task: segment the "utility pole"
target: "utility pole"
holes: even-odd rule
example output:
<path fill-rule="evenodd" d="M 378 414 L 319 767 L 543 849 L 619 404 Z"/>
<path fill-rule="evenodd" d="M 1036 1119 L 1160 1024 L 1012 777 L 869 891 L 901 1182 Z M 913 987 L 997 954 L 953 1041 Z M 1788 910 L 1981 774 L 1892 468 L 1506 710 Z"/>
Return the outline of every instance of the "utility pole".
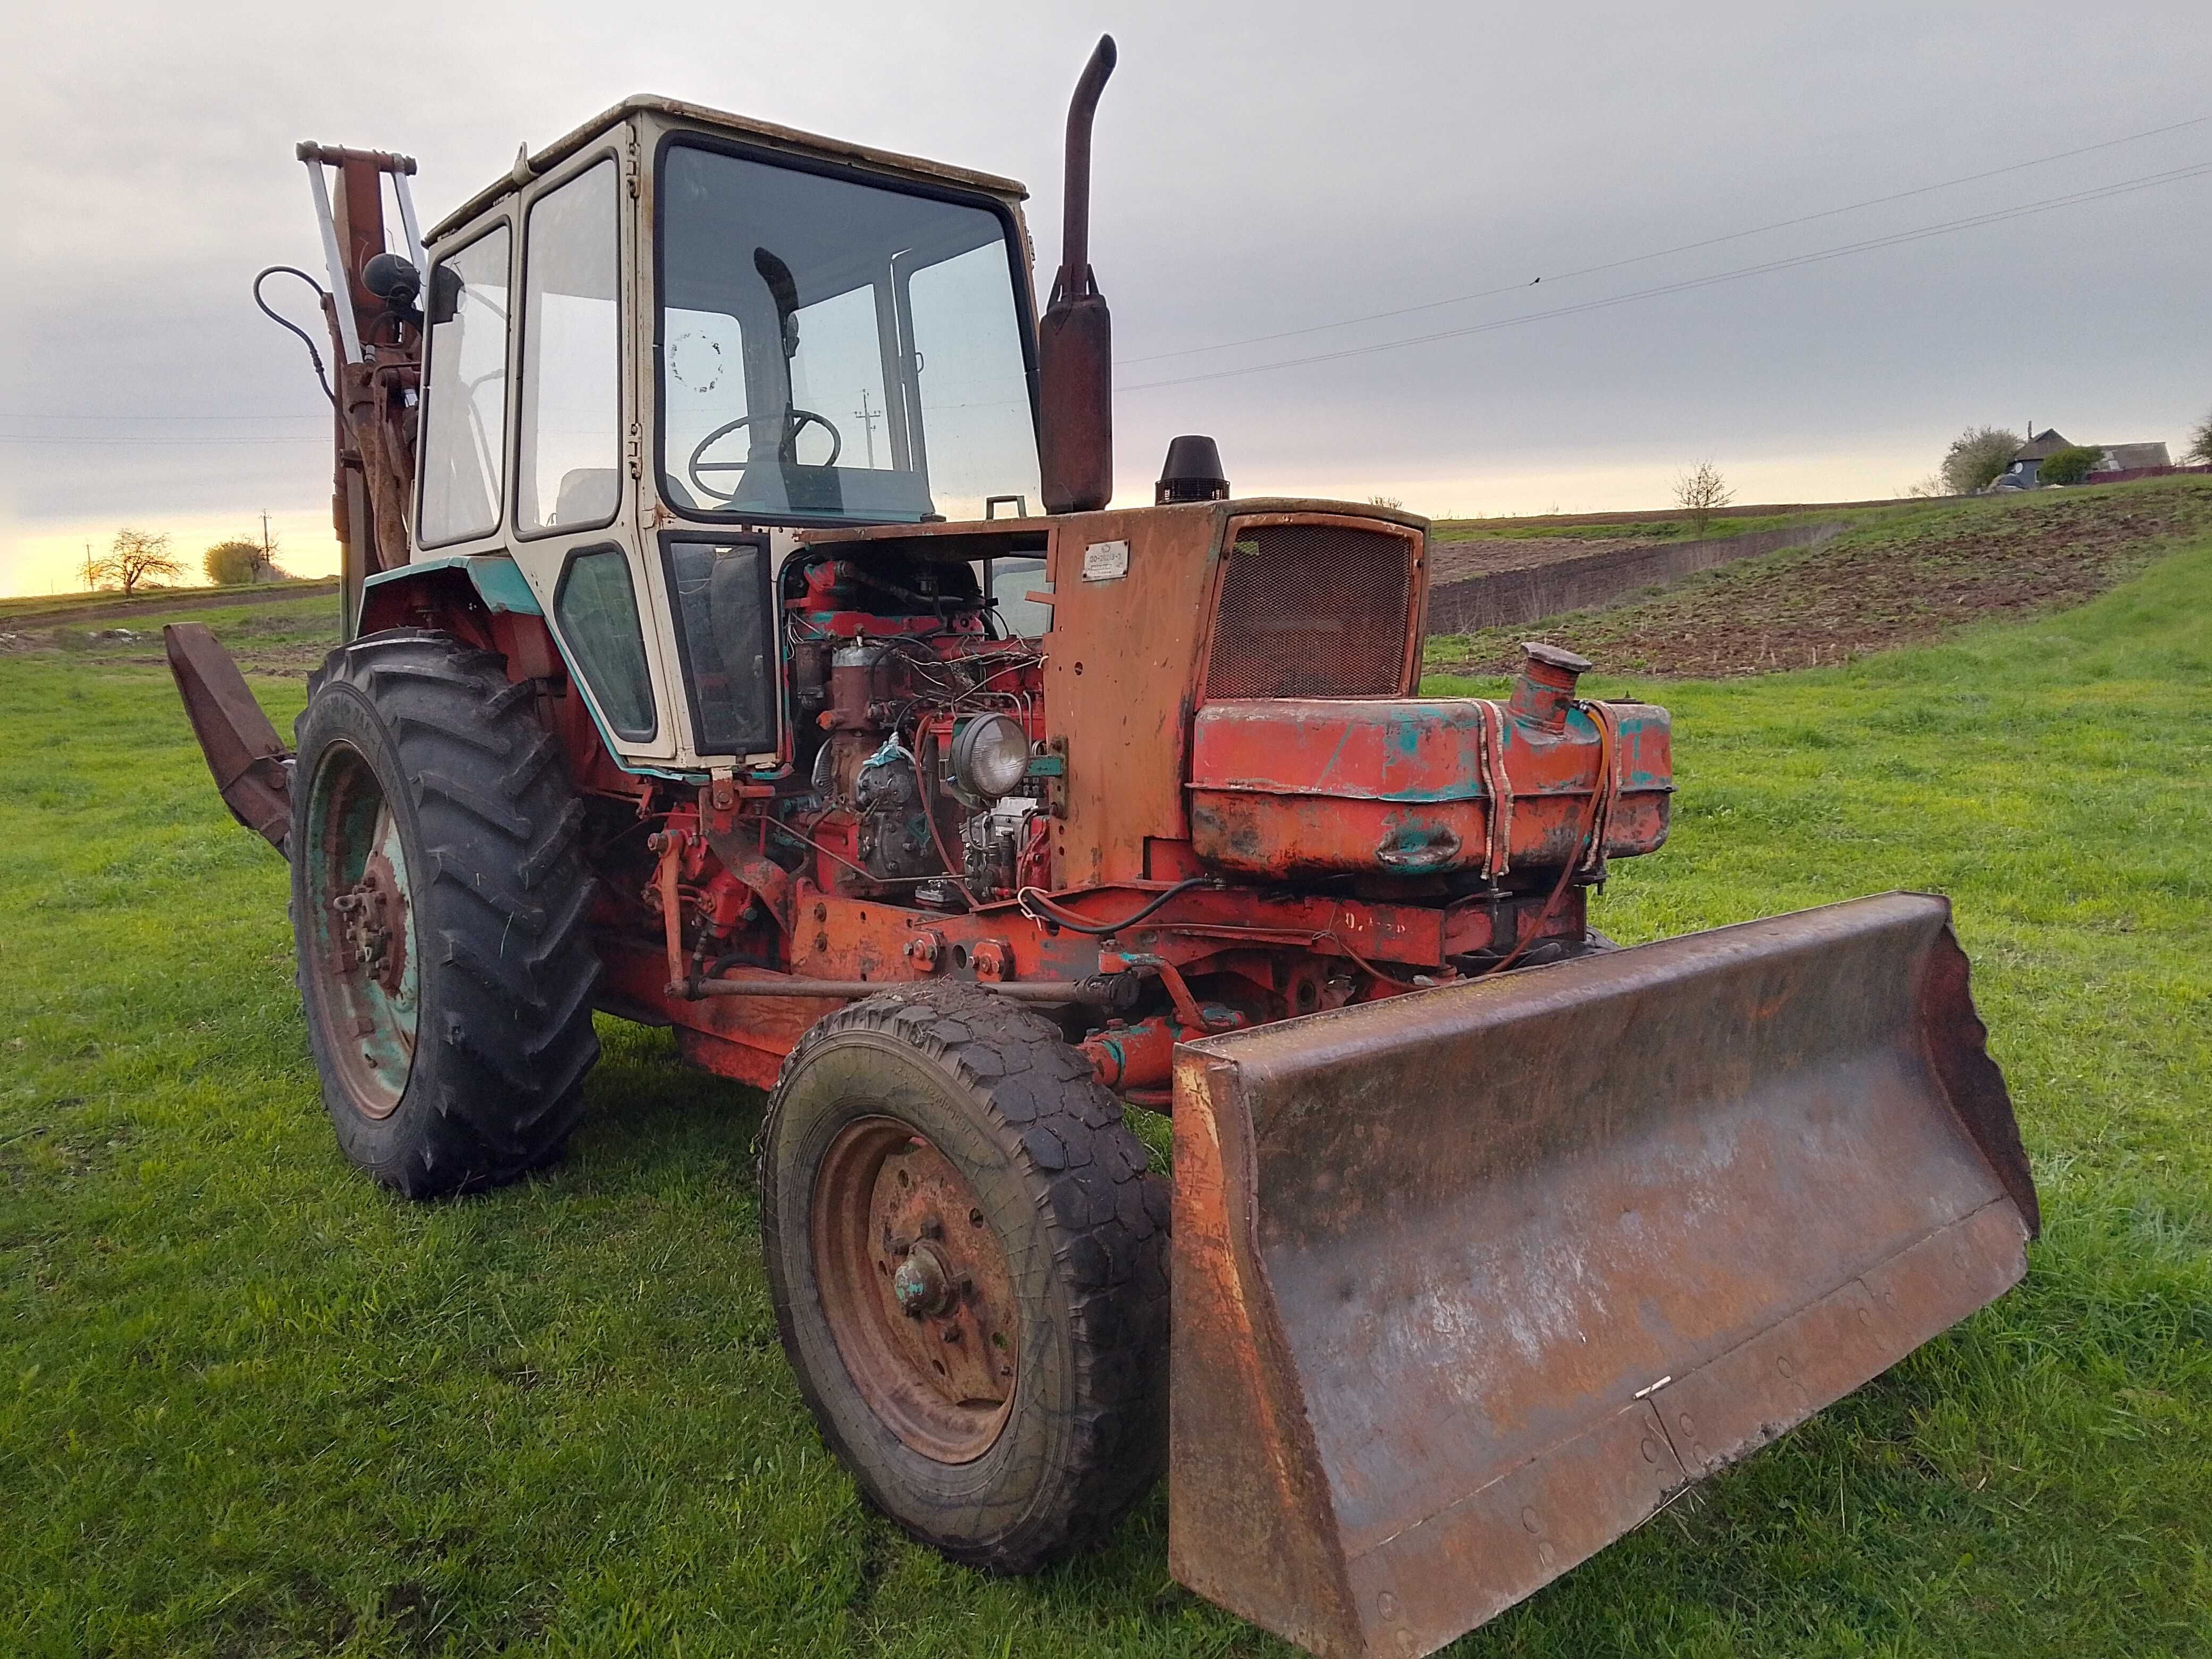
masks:
<path fill-rule="evenodd" d="M 273 556 L 269 526 L 269 514 L 264 508 L 261 513 L 263 533 L 261 574 L 264 574 L 273 568 Z"/>
<path fill-rule="evenodd" d="M 884 417 L 884 411 L 871 410 L 869 404 L 869 389 L 864 386 L 862 392 L 861 409 L 854 412 L 854 417 L 863 422 L 866 444 L 867 466 L 873 471 L 875 465 L 872 436 L 873 425 L 876 421 Z"/>
<path fill-rule="evenodd" d="M 83 576 L 85 589 L 88 592 L 94 592 L 94 558 L 91 544 L 88 539 L 85 544 L 85 558 L 83 568 Z"/>

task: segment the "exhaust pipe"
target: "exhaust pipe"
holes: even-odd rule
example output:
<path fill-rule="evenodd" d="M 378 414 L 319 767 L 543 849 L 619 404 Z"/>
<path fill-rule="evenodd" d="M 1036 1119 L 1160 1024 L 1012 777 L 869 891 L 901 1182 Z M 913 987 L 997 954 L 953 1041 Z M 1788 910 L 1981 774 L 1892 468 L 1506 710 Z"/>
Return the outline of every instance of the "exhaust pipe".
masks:
<path fill-rule="evenodd" d="M 1103 35 L 1079 82 L 1070 105 L 1066 127 L 1062 258 L 1039 330 L 1042 498 L 1048 514 L 1093 511 L 1104 507 L 1112 495 L 1112 380 L 1109 312 L 1088 261 L 1091 134 L 1097 104 L 1117 58 L 1113 38 Z"/>

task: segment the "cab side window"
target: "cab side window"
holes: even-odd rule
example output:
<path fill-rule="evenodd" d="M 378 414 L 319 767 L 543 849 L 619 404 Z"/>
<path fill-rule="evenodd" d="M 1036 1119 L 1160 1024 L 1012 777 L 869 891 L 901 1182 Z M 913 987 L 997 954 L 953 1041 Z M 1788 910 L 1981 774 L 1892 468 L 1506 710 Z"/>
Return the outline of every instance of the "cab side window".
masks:
<path fill-rule="evenodd" d="M 428 356 L 422 429 L 418 541 L 425 549 L 486 535 L 498 529 L 502 494 L 508 322 L 510 233 L 503 223 L 436 263 L 432 270 L 427 295 Z"/>
<path fill-rule="evenodd" d="M 525 270 L 525 313 L 520 380 L 517 528 L 524 535 L 603 526 L 612 520 L 619 504 L 621 461 L 616 163 L 611 157 L 546 194 L 528 210 Z"/>
<path fill-rule="evenodd" d="M 629 739 L 648 739 L 655 734 L 657 721 L 629 557 L 617 546 L 598 546 L 571 556 L 556 592 L 554 613 L 562 640 L 614 733 Z"/>

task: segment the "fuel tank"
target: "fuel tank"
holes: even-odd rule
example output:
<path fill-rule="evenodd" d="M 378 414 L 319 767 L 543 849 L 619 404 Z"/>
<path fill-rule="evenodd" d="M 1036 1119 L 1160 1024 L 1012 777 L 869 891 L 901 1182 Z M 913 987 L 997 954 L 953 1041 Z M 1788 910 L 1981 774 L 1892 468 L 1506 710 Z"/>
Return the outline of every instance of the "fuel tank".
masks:
<path fill-rule="evenodd" d="M 1547 646 L 1534 645 L 1510 700 L 1273 698 L 1208 702 L 1194 715 L 1189 802 L 1193 850 L 1209 865 L 1242 875 L 1283 881 L 1348 874 L 1414 876 L 1476 872 L 1503 880 L 1515 871 L 1558 867 L 1581 857 L 1592 791 L 1607 787 L 1601 856 L 1629 857 L 1655 851 L 1666 838 L 1673 787 L 1669 718 L 1663 708 L 1627 701 L 1594 708 L 1571 695 L 1585 660 Z"/>

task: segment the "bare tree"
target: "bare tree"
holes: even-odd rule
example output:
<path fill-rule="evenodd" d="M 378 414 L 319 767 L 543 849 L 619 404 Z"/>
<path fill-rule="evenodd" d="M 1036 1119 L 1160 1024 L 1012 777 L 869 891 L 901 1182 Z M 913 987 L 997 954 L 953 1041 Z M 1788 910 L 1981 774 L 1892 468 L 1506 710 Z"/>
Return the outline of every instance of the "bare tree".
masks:
<path fill-rule="evenodd" d="M 1985 488 L 2002 474 L 2025 441 L 2005 428 L 1969 428 L 1952 442 L 1940 466 L 1940 475 L 1948 494 L 1972 495 Z"/>
<path fill-rule="evenodd" d="M 118 530 L 108 552 L 89 562 L 87 572 L 94 582 L 117 585 L 127 598 L 149 579 L 175 580 L 184 574 L 184 566 L 170 554 L 168 532 L 149 533 L 126 527 Z"/>
<path fill-rule="evenodd" d="M 1733 501 L 1733 492 L 1710 460 L 1700 463 L 1695 471 L 1680 477 L 1674 493 L 1680 505 L 1692 514 L 1695 532 L 1701 536 L 1712 513 Z"/>
<path fill-rule="evenodd" d="M 1374 495 L 1368 498 L 1370 504 L 1390 509 L 1402 510 L 1404 504 L 1401 498 L 1379 495 Z"/>
<path fill-rule="evenodd" d="M 2189 445 L 2183 453 L 2184 464 L 2212 464 L 2212 416 L 2208 416 L 2207 419 L 2192 431 Z"/>

